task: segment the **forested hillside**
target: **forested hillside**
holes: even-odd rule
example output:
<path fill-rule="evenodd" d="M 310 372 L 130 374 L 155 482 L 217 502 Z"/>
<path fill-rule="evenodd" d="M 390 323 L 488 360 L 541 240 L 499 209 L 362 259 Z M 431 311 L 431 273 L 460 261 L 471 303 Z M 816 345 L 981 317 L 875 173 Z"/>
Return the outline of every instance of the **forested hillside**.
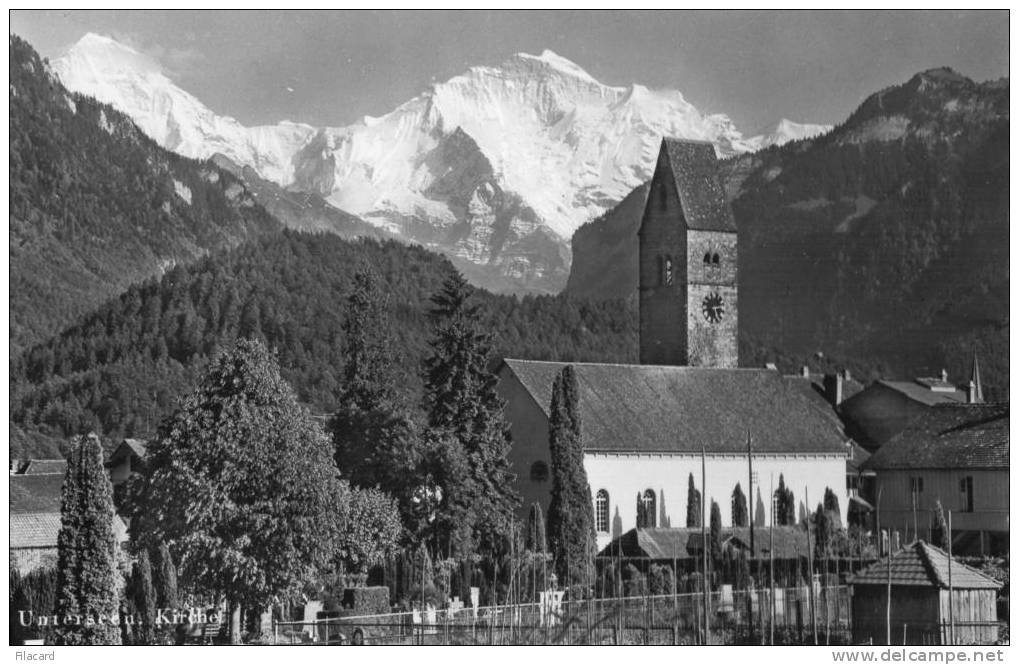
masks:
<path fill-rule="evenodd" d="M 12 365 L 12 424 L 24 431 L 60 437 L 92 429 L 110 437 L 147 435 L 174 406 L 175 397 L 187 389 L 215 354 L 239 336 L 261 338 L 278 351 L 284 375 L 315 413 L 330 413 L 335 406 L 344 360 L 341 353 L 343 308 L 356 269 L 368 264 L 378 273 L 387 294 L 403 373 L 401 383 L 416 404 L 420 388 L 419 365 L 429 337 L 429 299 L 453 267 L 447 260 L 421 248 L 366 239 L 347 241 L 330 234 L 313 235 L 287 231 L 228 250 L 216 252 L 189 267 L 177 266 L 160 278 L 131 288 L 55 338 L 33 348 Z M 487 325 L 496 335 L 496 355 L 546 359 L 627 362 L 636 359 L 634 313 L 621 301 L 587 302 L 549 296 L 516 298 L 479 291 L 475 295 L 485 307 Z"/>
<path fill-rule="evenodd" d="M 825 136 L 723 161 L 721 167 L 739 229 L 741 335 L 761 347 L 802 362 L 818 363 L 818 352 L 842 358 L 865 378 L 935 374 L 945 367 L 957 381 L 966 377 L 973 352 L 979 353 L 986 386 L 993 397 L 1006 398 L 1008 371 L 1009 108 L 1007 80 L 980 84 L 944 69 L 922 72 L 906 83 L 870 96 L 844 123 Z M 574 237 L 574 264 L 567 292 L 579 296 L 626 298 L 636 292 L 637 229 L 643 209 L 644 189 L 639 187 L 613 211 L 578 231 Z"/>
<path fill-rule="evenodd" d="M 192 260 L 213 248 L 228 246 L 279 228 L 278 222 L 266 213 L 237 178 L 209 163 L 192 161 L 163 150 L 144 136 L 126 116 L 92 99 L 70 94 L 48 71 L 47 66 L 27 43 L 12 34 L 9 40 L 10 64 L 9 166 L 10 332 L 11 353 L 48 337 L 131 284 L 156 274 L 177 262 Z"/>

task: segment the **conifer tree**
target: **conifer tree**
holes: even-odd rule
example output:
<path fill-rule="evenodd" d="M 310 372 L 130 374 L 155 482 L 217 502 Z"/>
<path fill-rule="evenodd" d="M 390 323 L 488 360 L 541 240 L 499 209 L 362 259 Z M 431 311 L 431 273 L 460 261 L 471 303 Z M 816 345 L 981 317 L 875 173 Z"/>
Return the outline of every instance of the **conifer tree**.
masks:
<path fill-rule="evenodd" d="M 819 560 L 827 558 L 830 550 L 832 537 L 832 526 L 830 514 L 824 509 L 823 503 L 819 503 L 813 517 L 813 524 L 815 535 L 815 557 Z"/>
<path fill-rule="evenodd" d="M 828 514 L 830 525 L 836 529 L 840 528 L 842 523 L 840 506 L 837 497 L 834 492 L 830 487 L 826 487 L 823 498 L 824 509 Z"/>
<path fill-rule="evenodd" d="M 945 514 L 939 498 L 936 502 L 933 517 L 934 525 L 932 529 L 931 538 L 932 543 L 947 552 L 949 549 L 949 541 L 948 526 Z"/>
<path fill-rule="evenodd" d="M 739 482 L 737 482 L 732 494 L 732 525 L 735 527 L 745 527 L 749 525 L 747 498 L 744 494 Z"/>
<path fill-rule="evenodd" d="M 757 488 L 757 493 L 756 504 L 754 514 L 754 525 L 758 527 L 764 527 L 770 517 L 767 512 L 767 511 L 761 495 L 760 485 Z"/>
<path fill-rule="evenodd" d="M 710 556 L 713 562 L 717 563 L 721 561 L 722 545 L 722 522 L 720 508 L 716 501 L 712 501 L 710 509 Z"/>
<path fill-rule="evenodd" d="M 792 525 L 796 524 L 796 507 L 794 495 L 792 491 L 786 487 L 784 480 L 784 474 L 780 474 L 779 484 L 775 491 L 777 521 L 779 525 Z"/>
<path fill-rule="evenodd" d="M 526 548 L 532 552 L 539 553 L 543 553 L 547 551 L 547 547 L 545 519 L 540 504 L 536 502 L 531 505 L 528 516 L 527 531 Z"/>
<path fill-rule="evenodd" d="M 589 484 L 583 462 L 583 449 L 576 377 L 572 366 L 567 366 L 555 377 L 550 407 L 549 436 L 551 453 L 553 486 L 548 518 L 548 536 L 550 548 L 555 559 L 556 573 L 565 585 L 580 584 L 586 586 L 590 583 L 589 574 L 593 569 L 594 546 L 595 540 L 593 506 Z"/>
<path fill-rule="evenodd" d="M 156 595 L 153 583 L 153 577 L 148 552 L 143 548 L 138 554 L 132 570 L 131 583 L 132 598 L 137 614 L 137 621 L 134 633 L 135 637 L 135 644 L 142 645 L 153 644 L 155 639 Z"/>
<path fill-rule="evenodd" d="M 463 448 L 469 474 L 442 490 L 455 501 L 472 507 L 470 542 L 456 542 L 451 548 L 457 553 L 468 553 L 477 549 L 492 552 L 506 547 L 509 528 L 518 499 L 511 486 L 513 478 L 507 456 L 509 445 L 508 426 L 503 417 L 504 404 L 496 392 L 497 379 L 488 369 L 491 353 L 491 335 L 482 329 L 480 307 L 472 302 L 472 289 L 458 272 L 452 272 L 444 283 L 442 289 L 432 297 L 434 333 L 430 342 L 431 352 L 424 364 L 424 405 L 430 427 L 446 432 Z"/>
<path fill-rule="evenodd" d="M 61 529 L 58 536 L 57 616 L 82 616 L 82 625 L 61 625 L 56 632 L 56 643 L 63 645 L 104 645 L 120 643 L 120 631 L 110 619 L 117 616 L 118 604 L 116 551 L 117 545 L 113 529 L 114 511 L 111 484 L 103 464 L 103 451 L 98 436 L 91 434 L 78 438 L 69 458 L 61 496 Z M 93 617 L 93 623 L 84 622 L 85 617 Z M 99 616 L 106 617 L 103 623 L 94 619 Z"/>
<path fill-rule="evenodd" d="M 700 527 L 702 518 L 701 499 L 701 493 L 696 487 L 694 481 L 693 473 L 691 471 L 688 481 L 687 507 L 686 526 L 690 528 Z"/>

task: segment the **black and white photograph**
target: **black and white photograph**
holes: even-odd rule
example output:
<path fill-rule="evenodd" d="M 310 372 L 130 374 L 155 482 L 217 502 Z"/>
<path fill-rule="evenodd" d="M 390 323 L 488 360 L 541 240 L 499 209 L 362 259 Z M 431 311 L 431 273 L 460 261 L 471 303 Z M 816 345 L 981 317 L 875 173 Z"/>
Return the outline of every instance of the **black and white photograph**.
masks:
<path fill-rule="evenodd" d="M 228 644 L 283 648 L 272 655 L 335 662 L 352 653 L 300 647 L 440 647 L 396 655 L 448 663 L 450 647 L 558 647 L 559 659 L 578 646 L 693 647 L 652 658 L 719 657 L 704 648 L 743 647 L 738 659 L 799 650 L 790 662 L 1005 662 L 1010 640 L 1009 267 L 1010 263 L 1009 9 L 965 10 L 423 10 L 91 10 L 9 9 L 9 652 L 10 661 L 137 662 L 143 651 L 86 649 L 98 646 L 196 647 L 182 656 L 212 663 Z"/>

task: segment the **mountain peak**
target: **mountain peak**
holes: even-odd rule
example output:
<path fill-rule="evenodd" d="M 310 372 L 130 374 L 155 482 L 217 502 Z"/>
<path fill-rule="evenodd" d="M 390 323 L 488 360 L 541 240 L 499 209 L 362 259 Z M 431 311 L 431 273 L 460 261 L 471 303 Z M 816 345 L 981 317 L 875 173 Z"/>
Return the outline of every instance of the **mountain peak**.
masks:
<path fill-rule="evenodd" d="M 88 32 L 71 46 L 61 60 L 86 62 L 98 73 L 120 72 L 131 70 L 141 72 L 162 73 L 162 68 L 154 59 L 109 36 Z"/>
<path fill-rule="evenodd" d="M 572 61 L 560 55 L 549 49 L 544 49 L 540 55 L 534 55 L 523 52 L 516 53 L 506 62 L 510 63 L 517 61 L 534 62 L 541 63 L 548 68 L 563 74 L 585 80 L 589 82 L 599 83 L 581 67 Z"/>

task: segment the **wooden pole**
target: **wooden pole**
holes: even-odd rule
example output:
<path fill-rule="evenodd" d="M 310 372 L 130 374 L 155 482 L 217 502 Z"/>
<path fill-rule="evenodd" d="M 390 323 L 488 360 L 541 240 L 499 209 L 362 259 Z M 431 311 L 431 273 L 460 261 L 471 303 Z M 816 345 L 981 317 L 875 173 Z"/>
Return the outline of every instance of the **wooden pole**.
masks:
<path fill-rule="evenodd" d="M 706 522 L 705 506 L 707 501 L 706 486 L 706 451 L 702 445 L 702 453 L 701 457 L 702 469 L 701 512 L 702 558 L 703 567 L 702 594 L 704 617 L 704 645 L 710 644 L 709 604 L 708 591 L 708 545 L 705 526 Z"/>
<path fill-rule="evenodd" d="M 752 442 L 750 430 L 748 428 L 747 433 L 748 482 L 748 494 L 747 498 L 748 512 L 750 551 L 750 556 L 748 560 L 748 572 L 751 579 L 753 574 L 753 565 L 756 555 L 754 532 L 753 496 L 753 473 L 752 450 Z M 754 638 L 754 627 L 753 606 L 750 591 L 750 584 L 747 587 L 747 613 L 749 624 L 749 634 L 751 643 Z"/>
<path fill-rule="evenodd" d="M 771 477 L 770 504 L 771 508 L 769 528 L 770 537 L 769 550 L 769 570 L 770 592 L 770 618 L 769 643 L 774 646 L 774 630 L 776 614 L 776 609 L 774 569 L 774 533 L 775 511 L 774 481 L 772 472 Z"/>
<path fill-rule="evenodd" d="M 804 491 L 804 496 L 806 507 L 807 525 L 806 523 L 807 543 L 808 575 L 809 605 L 814 646 L 818 644 L 816 613 L 813 582 L 813 563 L 814 553 L 811 545 L 810 532 L 812 522 L 807 488 L 805 486 Z"/>
<path fill-rule="evenodd" d="M 952 513 L 949 509 L 947 518 L 948 566 L 949 616 L 950 633 L 949 631 L 950 644 L 954 646 L 956 643 L 955 626 L 954 609 L 954 598 L 952 574 L 952 566 L 953 560 L 952 549 Z"/>

